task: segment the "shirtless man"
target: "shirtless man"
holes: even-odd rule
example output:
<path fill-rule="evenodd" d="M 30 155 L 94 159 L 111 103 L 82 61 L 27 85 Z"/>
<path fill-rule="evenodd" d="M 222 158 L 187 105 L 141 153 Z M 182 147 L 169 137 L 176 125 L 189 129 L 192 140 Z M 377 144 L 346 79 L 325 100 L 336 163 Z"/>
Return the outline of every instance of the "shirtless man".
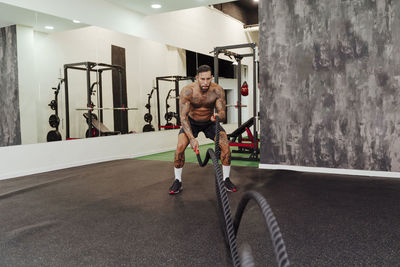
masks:
<path fill-rule="evenodd" d="M 180 115 L 182 127 L 179 133 L 174 165 L 175 179 L 173 184 L 169 190 L 169 194 L 178 194 L 182 189 L 182 184 L 181 177 L 185 159 L 185 150 L 189 143 L 192 149 L 196 151 L 199 145 L 196 138 L 199 132 L 204 132 L 205 136 L 215 141 L 216 126 L 215 119 L 213 115 L 214 108 L 216 108 L 219 117 L 221 121 L 225 119 L 225 95 L 222 87 L 215 83 L 211 82 L 212 78 L 211 69 L 208 65 L 203 65 L 198 68 L 195 82 L 184 87 L 180 94 Z M 229 180 L 231 158 L 229 144 L 225 131 L 221 128 L 220 137 L 221 159 L 223 170 L 223 175 L 225 187 L 227 191 L 236 192 L 238 188 Z"/>

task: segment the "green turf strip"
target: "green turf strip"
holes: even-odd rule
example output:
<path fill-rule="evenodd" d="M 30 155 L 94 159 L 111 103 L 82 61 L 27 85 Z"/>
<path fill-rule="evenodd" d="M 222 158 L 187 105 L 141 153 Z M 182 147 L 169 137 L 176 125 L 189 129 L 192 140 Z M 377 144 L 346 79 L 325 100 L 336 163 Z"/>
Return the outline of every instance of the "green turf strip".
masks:
<path fill-rule="evenodd" d="M 169 152 L 165 152 L 146 156 L 136 158 L 138 159 L 145 160 L 153 160 L 166 161 L 173 162 L 174 160 L 174 155 L 175 151 L 167 151 Z M 258 167 L 259 162 L 249 161 L 236 160 L 232 160 L 231 165 L 234 166 L 241 166 Z M 185 152 L 185 162 L 189 162 L 196 163 L 198 162 L 197 159 L 196 155 L 190 147 L 188 147 Z M 209 145 L 205 145 L 199 146 L 200 154 L 202 159 L 204 159 L 206 152 L 208 148 L 214 148 L 214 144 L 207 144 Z M 249 154 L 246 154 L 232 153 L 232 156 L 237 157 L 249 157 Z M 211 160 L 210 159 L 209 164 L 211 164 Z"/>

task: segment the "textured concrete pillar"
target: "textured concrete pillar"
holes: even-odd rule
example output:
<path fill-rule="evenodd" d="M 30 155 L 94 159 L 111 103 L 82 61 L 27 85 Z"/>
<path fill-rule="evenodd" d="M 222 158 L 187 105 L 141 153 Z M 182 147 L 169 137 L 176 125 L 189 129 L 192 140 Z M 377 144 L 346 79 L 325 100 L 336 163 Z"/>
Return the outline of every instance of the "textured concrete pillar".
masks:
<path fill-rule="evenodd" d="M 17 45 L 16 25 L 0 28 L 0 146 L 17 145 L 21 144 L 20 118 L 19 111 L 18 84 Z"/>
<path fill-rule="evenodd" d="M 276 164 L 388 171 L 400 171 L 400 1 L 382 0 L 262 0 L 259 7 L 260 21 L 260 61 L 261 103 L 265 103 L 261 108 L 261 162 L 267 164 Z"/>

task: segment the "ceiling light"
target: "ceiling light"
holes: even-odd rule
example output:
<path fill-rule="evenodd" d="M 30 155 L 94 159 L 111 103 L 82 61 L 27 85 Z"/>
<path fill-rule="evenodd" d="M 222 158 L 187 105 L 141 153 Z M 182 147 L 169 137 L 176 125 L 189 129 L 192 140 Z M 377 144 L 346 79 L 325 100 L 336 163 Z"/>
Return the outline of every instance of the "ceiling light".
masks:
<path fill-rule="evenodd" d="M 151 7 L 155 9 L 158 9 L 162 7 L 160 4 L 152 4 Z"/>
<path fill-rule="evenodd" d="M 53 30 L 55 28 L 52 26 L 48 25 L 44 27 L 46 28 L 45 29 L 49 30 Z"/>
<path fill-rule="evenodd" d="M 252 0 L 255 2 L 259 2 L 259 0 Z"/>
<path fill-rule="evenodd" d="M 79 24 L 80 22 L 81 21 L 75 19 L 74 18 L 73 23 L 75 23 Z"/>

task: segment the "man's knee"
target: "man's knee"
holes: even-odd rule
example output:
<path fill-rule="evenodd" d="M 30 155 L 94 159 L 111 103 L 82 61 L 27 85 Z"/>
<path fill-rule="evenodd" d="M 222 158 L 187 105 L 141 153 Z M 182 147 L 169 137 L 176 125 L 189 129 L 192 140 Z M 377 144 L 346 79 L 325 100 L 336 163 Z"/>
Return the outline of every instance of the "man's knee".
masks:
<path fill-rule="evenodd" d="M 178 143 L 176 151 L 178 153 L 183 153 L 185 150 L 187 146 L 187 145 L 188 144 Z"/>
<path fill-rule="evenodd" d="M 225 132 L 221 132 L 220 135 L 219 146 L 220 144 L 221 151 L 230 151 L 229 148 L 229 142 L 227 136 Z"/>

